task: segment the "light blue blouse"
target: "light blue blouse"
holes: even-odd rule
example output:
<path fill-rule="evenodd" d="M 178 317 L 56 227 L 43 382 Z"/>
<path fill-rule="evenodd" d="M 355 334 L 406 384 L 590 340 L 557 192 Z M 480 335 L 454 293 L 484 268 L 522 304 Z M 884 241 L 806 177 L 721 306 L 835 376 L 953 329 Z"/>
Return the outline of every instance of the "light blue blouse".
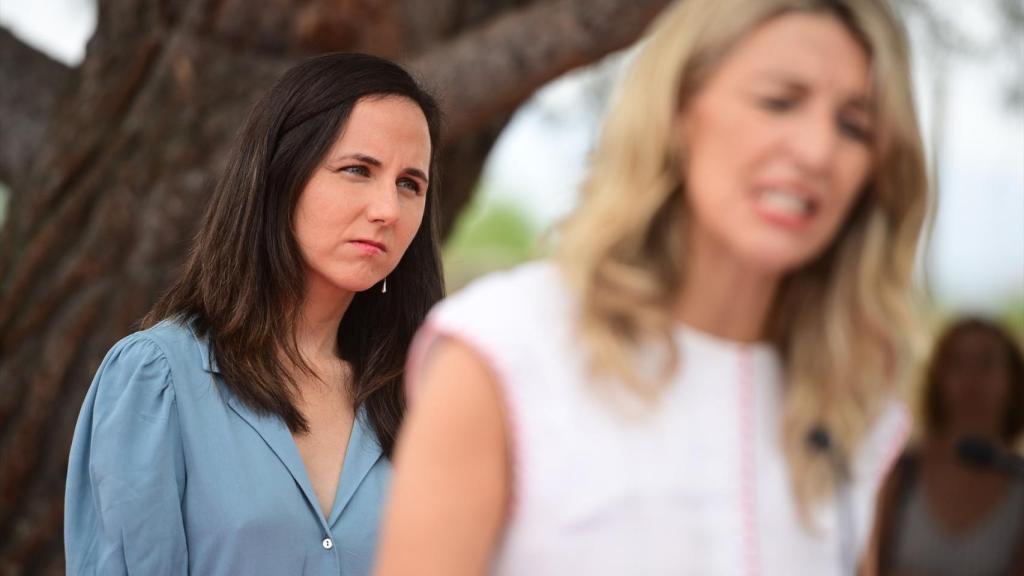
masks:
<path fill-rule="evenodd" d="M 324 517 L 289 429 L 279 417 L 255 413 L 220 384 L 219 372 L 206 342 L 185 325 L 165 322 L 122 339 L 108 352 L 86 396 L 74 434 L 68 470 L 65 513 L 65 543 L 68 575 L 327 575 L 363 575 L 371 571 L 382 504 L 392 471 L 362 410 L 357 413 L 333 507 L 328 517 Z"/>

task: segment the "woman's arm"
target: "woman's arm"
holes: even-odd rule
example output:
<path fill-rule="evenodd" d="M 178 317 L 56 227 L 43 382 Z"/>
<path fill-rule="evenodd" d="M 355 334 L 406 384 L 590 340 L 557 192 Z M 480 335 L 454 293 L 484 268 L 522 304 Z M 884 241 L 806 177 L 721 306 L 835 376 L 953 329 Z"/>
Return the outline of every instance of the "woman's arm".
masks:
<path fill-rule="evenodd" d="M 65 518 L 66 571 L 68 575 L 99 575 L 188 574 L 188 553 L 181 504 L 186 482 L 183 451 L 169 364 L 157 344 L 137 336 L 131 336 L 117 344 L 108 354 L 97 374 L 85 399 L 76 428 L 70 454 L 66 489 Z"/>
<path fill-rule="evenodd" d="M 493 373 L 477 353 L 458 341 L 447 339 L 436 343 L 420 373 L 423 378 L 411 383 L 416 392 L 396 452 L 393 483 L 382 533 L 377 569 L 378 576 L 458 576 L 484 574 L 489 569 L 508 510 L 510 487 L 510 471 L 507 426 L 498 382 Z"/>

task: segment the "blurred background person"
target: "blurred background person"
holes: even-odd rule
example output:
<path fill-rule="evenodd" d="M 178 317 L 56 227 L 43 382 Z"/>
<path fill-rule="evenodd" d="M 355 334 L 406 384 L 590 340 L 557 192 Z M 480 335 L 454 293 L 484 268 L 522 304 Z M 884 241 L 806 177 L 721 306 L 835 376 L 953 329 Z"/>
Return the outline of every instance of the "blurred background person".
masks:
<path fill-rule="evenodd" d="M 925 372 L 923 391 L 924 435 L 919 445 L 905 452 L 885 483 L 878 517 L 880 574 L 906 576 L 995 576 L 1024 574 L 1024 471 L 1000 470 L 997 460 L 1012 453 L 1024 430 L 1024 355 L 1012 335 L 993 322 L 979 318 L 965 318 L 952 323 L 939 338 Z"/>
<path fill-rule="evenodd" d="M 379 574 L 702 574 L 851 574 L 866 537 L 878 484 L 905 440 L 908 413 L 894 394 L 908 356 L 904 347 L 911 324 L 911 270 L 928 195 L 924 161 L 911 92 L 907 46 L 901 25 L 886 1 L 689 0 L 669 7 L 649 33 L 612 106 L 583 189 L 583 204 L 563 229 L 556 258 L 480 281 L 436 308 L 411 352 L 408 384 L 413 408 L 397 453 L 395 482 L 382 536 Z"/>
<path fill-rule="evenodd" d="M 331 575 L 368 573 L 375 549 L 381 505 L 391 475 L 390 454 L 405 409 L 401 380 L 409 341 L 432 304 L 442 296 L 443 284 L 436 230 L 436 190 L 432 187 L 440 118 L 434 100 L 398 65 L 375 56 L 338 52 L 309 59 L 287 71 L 252 109 L 211 199 L 184 271 L 143 322 L 148 327 L 123 339 L 106 355 L 85 398 L 71 447 L 65 508 L 67 574 Z"/>

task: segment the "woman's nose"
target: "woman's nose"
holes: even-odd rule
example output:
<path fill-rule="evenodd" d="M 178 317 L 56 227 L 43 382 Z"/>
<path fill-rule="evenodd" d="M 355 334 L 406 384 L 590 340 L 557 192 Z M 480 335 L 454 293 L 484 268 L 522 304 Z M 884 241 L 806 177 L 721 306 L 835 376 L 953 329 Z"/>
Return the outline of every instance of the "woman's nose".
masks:
<path fill-rule="evenodd" d="M 790 145 L 802 169 L 813 175 L 827 178 L 835 158 L 839 141 L 838 129 L 832 115 L 823 111 L 810 111 L 801 117 L 793 136 L 793 140 Z"/>
<path fill-rule="evenodd" d="M 390 185 L 384 184 L 374 191 L 366 210 L 367 216 L 369 220 L 385 225 L 393 224 L 397 219 L 400 213 L 399 204 L 398 192 L 394 185 Z"/>

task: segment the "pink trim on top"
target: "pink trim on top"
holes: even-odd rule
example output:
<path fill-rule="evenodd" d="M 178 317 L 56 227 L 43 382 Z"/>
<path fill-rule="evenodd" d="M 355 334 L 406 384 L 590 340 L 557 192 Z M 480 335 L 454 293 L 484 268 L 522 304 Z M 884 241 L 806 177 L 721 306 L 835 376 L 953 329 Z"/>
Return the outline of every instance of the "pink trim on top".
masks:
<path fill-rule="evenodd" d="M 429 316 L 414 337 L 407 355 L 403 378 L 404 391 L 407 403 L 411 402 L 413 398 L 412 382 L 419 379 L 419 372 L 425 360 L 429 345 L 434 343 L 438 334 Z"/>
<path fill-rule="evenodd" d="M 490 369 L 498 383 L 499 392 L 505 408 L 507 430 L 509 434 L 510 464 L 512 470 L 510 475 L 509 508 L 505 524 L 510 525 L 519 508 L 520 495 L 525 485 L 522 462 L 523 442 L 518 424 L 520 420 L 517 414 L 517 408 L 507 388 L 509 380 L 504 374 L 498 362 L 472 337 L 457 329 L 439 326 L 437 321 L 428 317 L 415 337 L 407 358 L 404 381 L 407 403 L 412 403 L 414 381 L 418 381 L 419 370 L 425 360 L 429 347 L 440 338 L 452 338 L 471 348 Z"/>
<path fill-rule="evenodd" d="M 755 395 L 751 354 L 749 349 L 745 348 L 740 351 L 739 362 L 740 387 L 738 396 L 740 420 L 740 495 L 743 537 L 744 573 L 748 576 L 758 576 L 760 572 L 759 538 L 757 504 L 757 469 L 755 435 Z"/>

